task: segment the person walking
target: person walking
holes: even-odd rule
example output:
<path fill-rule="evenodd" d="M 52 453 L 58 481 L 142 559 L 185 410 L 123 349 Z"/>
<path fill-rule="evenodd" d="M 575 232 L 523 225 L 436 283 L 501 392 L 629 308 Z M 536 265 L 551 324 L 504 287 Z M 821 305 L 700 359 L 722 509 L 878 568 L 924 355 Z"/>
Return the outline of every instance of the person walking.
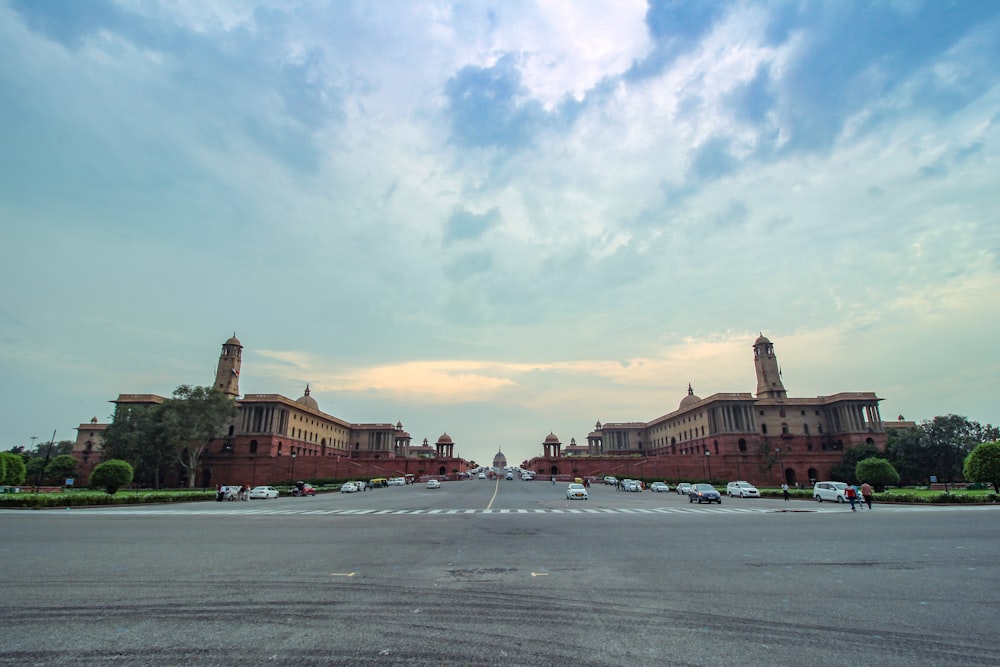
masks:
<path fill-rule="evenodd" d="M 783 498 L 787 503 L 790 499 L 789 487 L 787 483 L 783 483 L 781 486 L 783 493 Z"/>
<path fill-rule="evenodd" d="M 872 502 L 873 490 L 870 484 L 866 482 L 861 485 L 861 495 L 869 510 L 873 509 L 872 508 Z"/>
<path fill-rule="evenodd" d="M 856 511 L 855 504 L 857 500 L 857 492 L 856 488 L 852 485 L 848 485 L 845 490 L 845 494 L 847 498 L 850 503 L 852 511 Z"/>

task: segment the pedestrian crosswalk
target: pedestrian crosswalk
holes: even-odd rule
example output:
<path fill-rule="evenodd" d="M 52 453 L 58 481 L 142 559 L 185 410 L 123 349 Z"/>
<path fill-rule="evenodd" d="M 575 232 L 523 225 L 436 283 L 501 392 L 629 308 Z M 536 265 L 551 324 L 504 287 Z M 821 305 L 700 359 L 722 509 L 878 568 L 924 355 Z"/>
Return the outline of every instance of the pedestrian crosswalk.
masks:
<path fill-rule="evenodd" d="M 444 509 L 440 508 L 408 509 L 393 508 L 385 509 L 347 508 L 312 509 L 308 508 L 284 508 L 241 503 L 234 506 L 228 503 L 223 507 L 202 505 L 172 506 L 91 507 L 72 510 L 75 514 L 129 516 L 261 516 L 285 515 L 300 516 L 370 516 L 403 515 L 445 516 L 452 515 L 629 515 L 711 515 L 812 513 L 825 514 L 851 512 L 846 506 L 833 504 L 814 505 L 750 507 L 718 506 L 650 507 L 611 508 L 585 507 L 514 509 Z M 945 506 L 881 505 L 876 511 L 902 512 L 915 511 L 929 511 L 953 509 Z"/>

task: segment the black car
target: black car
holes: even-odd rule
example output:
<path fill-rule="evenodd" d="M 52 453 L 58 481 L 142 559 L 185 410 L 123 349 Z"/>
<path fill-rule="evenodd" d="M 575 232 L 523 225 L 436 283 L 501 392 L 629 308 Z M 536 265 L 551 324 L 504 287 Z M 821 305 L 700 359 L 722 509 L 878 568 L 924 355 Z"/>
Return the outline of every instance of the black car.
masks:
<path fill-rule="evenodd" d="M 700 504 L 703 502 L 713 502 L 722 503 L 722 497 L 719 491 L 714 488 L 711 484 L 694 484 L 689 491 L 689 502 L 692 503 L 696 501 Z"/>

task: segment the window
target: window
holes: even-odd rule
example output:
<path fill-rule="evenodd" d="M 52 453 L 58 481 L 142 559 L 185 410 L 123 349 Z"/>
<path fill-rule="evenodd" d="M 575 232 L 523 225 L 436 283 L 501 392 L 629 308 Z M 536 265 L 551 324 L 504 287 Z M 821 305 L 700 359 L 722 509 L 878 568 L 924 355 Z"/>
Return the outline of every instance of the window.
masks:
<path fill-rule="evenodd" d="M 766 424 L 762 424 L 761 426 L 762 430 L 762 434 L 767 434 L 767 426 Z"/>

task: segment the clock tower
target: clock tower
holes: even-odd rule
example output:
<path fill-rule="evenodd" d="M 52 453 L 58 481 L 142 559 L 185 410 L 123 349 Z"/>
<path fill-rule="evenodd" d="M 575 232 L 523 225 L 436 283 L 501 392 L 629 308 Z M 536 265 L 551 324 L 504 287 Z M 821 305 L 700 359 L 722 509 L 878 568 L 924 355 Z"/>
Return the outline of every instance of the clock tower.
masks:
<path fill-rule="evenodd" d="M 223 344 L 216 373 L 215 387 L 234 399 L 239 396 L 239 377 L 240 373 L 243 347 L 235 334 Z"/>

